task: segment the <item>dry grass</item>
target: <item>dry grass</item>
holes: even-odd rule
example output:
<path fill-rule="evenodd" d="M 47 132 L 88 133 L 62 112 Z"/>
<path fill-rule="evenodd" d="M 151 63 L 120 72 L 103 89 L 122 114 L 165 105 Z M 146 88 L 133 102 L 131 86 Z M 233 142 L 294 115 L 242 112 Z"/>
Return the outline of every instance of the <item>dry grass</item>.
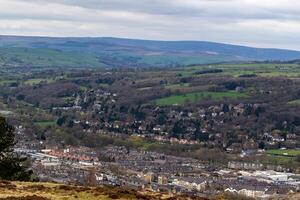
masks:
<path fill-rule="evenodd" d="M 129 189 L 109 187 L 105 186 L 99 187 L 84 187 L 68 185 L 63 185 L 51 183 L 36 183 L 16 182 L 0 181 L 0 200 L 79 200 L 83 199 L 94 200 L 107 200 L 111 199 L 130 200 L 138 199 L 143 200 L 177 200 L 194 199 L 205 200 L 201 198 L 192 198 L 184 196 L 173 196 L 169 194 L 163 193 L 158 193 L 142 191 L 137 191 Z"/>

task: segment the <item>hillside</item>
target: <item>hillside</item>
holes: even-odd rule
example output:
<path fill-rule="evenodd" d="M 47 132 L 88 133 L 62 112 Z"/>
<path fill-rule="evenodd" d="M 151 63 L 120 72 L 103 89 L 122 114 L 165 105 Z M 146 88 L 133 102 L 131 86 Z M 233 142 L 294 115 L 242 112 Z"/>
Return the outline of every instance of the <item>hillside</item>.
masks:
<path fill-rule="evenodd" d="M 65 200 L 85 199 L 90 200 L 108 200 L 113 199 L 132 200 L 136 199 L 153 200 L 163 199 L 167 200 L 169 199 L 176 200 L 193 199 L 202 200 L 206 200 L 200 197 L 190 198 L 186 196 L 175 196 L 163 193 L 146 192 L 138 191 L 127 189 L 116 188 L 103 186 L 101 187 L 83 187 L 77 186 L 63 185 L 51 183 L 36 183 L 16 182 L 0 181 L 0 200 Z"/>
<path fill-rule="evenodd" d="M 111 38 L 60 38 L 42 37 L 0 36 L 0 66 L 7 68 L 15 67 L 46 68 L 83 68 L 116 67 L 155 67 L 185 65 L 217 63 L 224 62 L 278 60 L 280 61 L 295 60 L 300 58 L 300 52 L 288 50 L 255 48 L 217 43 L 196 41 L 159 41 Z"/>
<path fill-rule="evenodd" d="M 88 187 L 69 185 L 65 185 L 53 183 L 44 183 L 22 182 L 18 182 L 0 181 L 0 200 L 75 200 L 79 199 L 86 200 L 110 200 L 114 199 L 125 200 L 209 200 L 209 199 L 200 197 L 192 197 L 184 195 L 176 195 L 167 193 L 163 193 L 146 191 L 138 191 L 131 189 L 127 189 L 115 187 L 104 186 L 92 187 Z M 238 196 L 233 194 L 225 193 L 227 194 L 222 194 L 209 198 L 212 200 L 230 200 L 234 199 L 249 200 L 253 199 L 242 196 Z M 298 200 L 300 196 L 299 192 L 288 196 L 289 200 Z M 277 197 L 270 198 L 270 200 L 285 200 L 287 196 L 275 196 Z"/>

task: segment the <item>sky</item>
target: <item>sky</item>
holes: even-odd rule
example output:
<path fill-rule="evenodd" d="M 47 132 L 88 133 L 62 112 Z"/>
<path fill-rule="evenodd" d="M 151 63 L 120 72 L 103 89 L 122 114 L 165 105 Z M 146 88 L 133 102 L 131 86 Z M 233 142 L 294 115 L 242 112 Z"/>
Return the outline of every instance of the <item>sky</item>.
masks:
<path fill-rule="evenodd" d="M 300 50 L 300 0 L 295 0 L 0 0 L 0 35 L 50 36 L 99 37 L 107 36 L 112 37 L 132 38 L 158 40 L 190 40 L 219 42 L 260 47 L 282 48 Z"/>

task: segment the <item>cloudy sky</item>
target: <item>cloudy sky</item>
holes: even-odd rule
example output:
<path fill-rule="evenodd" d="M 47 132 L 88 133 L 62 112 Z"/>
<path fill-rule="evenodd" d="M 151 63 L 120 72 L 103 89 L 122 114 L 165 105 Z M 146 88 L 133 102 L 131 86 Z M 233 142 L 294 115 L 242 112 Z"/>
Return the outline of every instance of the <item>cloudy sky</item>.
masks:
<path fill-rule="evenodd" d="M 260 47 L 274 47 L 300 50 L 300 0 L 295 0 L 0 0 L 0 35 L 30 35 L 53 36 L 105 36 L 163 40 L 192 40 L 211 41 L 255 46 Z"/>

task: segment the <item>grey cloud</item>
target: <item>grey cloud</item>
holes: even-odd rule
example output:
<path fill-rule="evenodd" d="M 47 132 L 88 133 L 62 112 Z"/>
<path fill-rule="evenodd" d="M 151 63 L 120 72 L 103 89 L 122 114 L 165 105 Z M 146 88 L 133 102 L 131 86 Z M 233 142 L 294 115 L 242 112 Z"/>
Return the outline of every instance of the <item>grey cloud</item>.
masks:
<path fill-rule="evenodd" d="M 52 0 L 51 2 L 65 5 L 76 6 L 89 9 L 106 10 L 126 10 L 132 12 L 141 12 L 150 14 L 171 15 L 181 15 L 187 17 L 192 16 L 216 18 L 223 17 L 223 18 L 236 20 L 241 19 L 292 19 L 299 18 L 300 7 L 290 5 L 287 9 L 283 6 L 287 0 L 275 0 L 272 2 L 282 2 L 277 6 L 273 6 L 277 4 L 270 3 L 270 6 L 260 6 L 259 1 L 253 0 L 252 1 L 246 0 L 169 0 Z M 49 3 L 47 0 L 29 0 L 29 1 L 42 4 Z M 248 2 L 258 2 L 257 5 Z"/>
<path fill-rule="evenodd" d="M 300 49 L 300 39 L 297 38 L 300 33 L 300 1 L 296 0 L 50 0 L 0 0 L 0 34 L 68 36 L 104 36 L 127 37 L 149 39 L 176 40 L 206 40 L 229 43 L 246 44 L 257 46 L 276 47 Z"/>

